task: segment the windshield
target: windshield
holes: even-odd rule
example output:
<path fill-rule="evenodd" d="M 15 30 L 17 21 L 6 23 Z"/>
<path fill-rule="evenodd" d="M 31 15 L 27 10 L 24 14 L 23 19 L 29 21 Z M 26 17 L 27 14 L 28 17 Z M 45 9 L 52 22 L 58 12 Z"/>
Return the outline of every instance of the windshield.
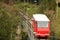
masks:
<path fill-rule="evenodd" d="M 43 28 L 48 27 L 48 22 L 46 21 L 38 21 L 37 24 L 38 27 L 45 27 Z"/>

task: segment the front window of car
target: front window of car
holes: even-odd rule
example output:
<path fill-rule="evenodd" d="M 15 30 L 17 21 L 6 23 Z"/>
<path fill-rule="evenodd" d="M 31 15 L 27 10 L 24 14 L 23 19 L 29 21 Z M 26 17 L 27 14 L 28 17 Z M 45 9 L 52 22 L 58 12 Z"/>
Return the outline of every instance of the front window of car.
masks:
<path fill-rule="evenodd" d="M 37 24 L 38 27 L 45 27 L 43 28 L 48 27 L 48 22 L 46 21 L 38 21 Z"/>

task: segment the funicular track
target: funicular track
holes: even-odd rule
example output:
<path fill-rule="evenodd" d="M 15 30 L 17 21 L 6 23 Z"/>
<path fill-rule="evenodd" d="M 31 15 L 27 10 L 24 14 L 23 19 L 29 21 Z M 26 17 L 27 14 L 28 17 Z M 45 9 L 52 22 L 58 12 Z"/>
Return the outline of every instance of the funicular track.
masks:
<path fill-rule="evenodd" d="M 31 18 L 30 18 L 26 15 L 24 15 L 21 11 L 20 13 L 21 18 L 22 16 L 22 20 L 27 21 L 28 25 L 30 28 L 31 30 L 30 31 L 33 33 L 29 33 L 33 35 L 34 35 L 33 32 L 32 27 L 31 29 L 31 25 L 32 21 L 31 23 Z M 34 40 L 50 40 L 48 39 L 37 39 L 37 38 L 32 36 L 31 38 Z M 29 29 L 28 27 L 26 30 L 29 31 L 27 29 Z M 22 21 L 21 20 L 21 22 L 22 22 Z M 28 35 L 29 35 L 30 34 L 28 34 Z M 31 40 L 31 39 L 30 38 L 30 40 Z"/>
<path fill-rule="evenodd" d="M 27 29 L 26 29 L 27 31 L 30 29 L 29 33 L 28 33 L 28 35 L 30 39 L 29 40 L 31 40 L 32 39 L 32 40 L 60 40 L 60 37 L 56 37 L 55 35 L 54 36 L 52 35 L 52 36 L 50 36 L 50 38 L 47 39 L 37 39 L 36 37 L 33 37 L 34 34 L 33 34 L 33 31 L 31 27 L 31 18 L 23 13 L 23 12 L 19 12 L 20 18 L 23 19 L 21 20 L 21 23 L 22 21 L 26 21 L 27 22 L 27 24 L 25 23 L 25 25 L 28 25 L 26 26 L 27 27 Z M 32 35 L 32 37 L 30 37 L 29 33 Z M 30 30 L 32 33 L 30 33 Z M 28 28 L 27 26 L 29 26 Z M 28 30 L 27 29 L 28 29 Z M 32 39 L 33 38 L 33 39 Z"/>
<path fill-rule="evenodd" d="M 22 23 L 22 21 L 24 22 L 25 21 L 26 21 L 25 24 L 26 24 L 26 22 L 27 22 L 28 25 L 26 25 L 27 28 L 32 30 L 29 31 L 29 32 L 32 31 L 33 33 L 32 28 L 30 28 L 31 27 L 31 18 L 29 18 L 27 15 L 25 15 L 25 13 L 22 12 L 22 10 L 20 10 L 21 12 L 19 13 L 20 17 L 22 20 L 21 20 L 21 23 Z M 28 33 L 29 38 L 33 38 L 33 39 L 28 39 L 28 40 L 51 40 L 52 37 L 52 40 L 57 40 L 57 39 L 55 39 L 56 38 L 56 36 L 50 36 L 50 38 L 49 39 L 36 39 L 36 38 L 30 37 L 29 33 Z M 58 40 L 60 40 L 57 36 Z M 27 26 L 29 26 L 28 28 Z M 28 31 L 28 30 L 26 29 Z M 25 25 L 24 25 L 25 26 Z M 30 33 L 31 34 L 31 33 Z"/>

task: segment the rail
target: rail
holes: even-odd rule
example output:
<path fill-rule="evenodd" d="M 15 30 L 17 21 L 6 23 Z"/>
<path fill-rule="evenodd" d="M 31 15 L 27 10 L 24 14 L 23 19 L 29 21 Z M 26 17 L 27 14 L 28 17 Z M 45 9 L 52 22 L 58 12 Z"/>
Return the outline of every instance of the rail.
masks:
<path fill-rule="evenodd" d="M 33 31 L 31 23 L 31 18 L 30 18 L 22 12 L 19 12 L 19 15 L 23 18 L 20 20 L 25 19 L 22 21 L 25 21 L 26 20 L 30 30 L 30 31 L 34 32 Z M 47 39 L 48 40 L 60 40 L 60 37 L 57 37 L 54 35 L 55 36 L 51 35 L 49 39 Z M 35 39 L 37 38 L 33 39 L 34 40 L 46 40 L 46 39 Z M 27 31 L 28 31 L 28 30 L 27 29 Z M 33 36 L 33 33 L 32 34 Z"/>

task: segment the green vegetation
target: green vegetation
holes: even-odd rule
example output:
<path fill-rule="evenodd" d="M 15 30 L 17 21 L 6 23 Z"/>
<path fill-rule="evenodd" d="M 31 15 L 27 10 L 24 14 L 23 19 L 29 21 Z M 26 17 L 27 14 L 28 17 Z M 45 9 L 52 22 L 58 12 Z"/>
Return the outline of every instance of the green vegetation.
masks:
<path fill-rule="evenodd" d="M 52 32 L 53 30 L 55 34 L 53 34 L 57 37 L 60 37 L 60 7 L 58 7 L 58 14 L 57 18 L 52 21 Z"/>
<path fill-rule="evenodd" d="M 60 19 L 60 7 L 58 7 L 58 16 Z"/>
<path fill-rule="evenodd" d="M 41 3 L 39 5 L 33 4 L 31 3 L 33 2 L 29 3 L 25 3 L 27 2 L 23 3 L 23 0 L 22 2 L 18 0 L 19 1 L 13 0 L 8 0 L 10 1 L 4 0 L 0 0 L 0 6 L 1 4 L 0 9 L 0 40 L 13 40 L 15 36 L 16 32 L 17 25 L 19 24 L 20 20 L 19 12 L 23 12 L 24 14 L 28 14 L 29 17 L 32 17 L 33 14 L 38 13 L 43 13 L 47 15 L 50 19 L 52 24 L 51 25 L 51 30 L 54 31 L 55 35 L 56 36 L 60 36 L 60 29 L 59 31 L 60 27 L 59 29 L 60 25 L 60 8 L 58 8 L 59 12 L 58 10 L 58 18 L 56 19 L 55 15 L 56 17 L 56 4 L 55 0 L 41 0 Z M 22 40 L 26 39 L 27 36 L 26 35 L 22 30 L 21 35 L 23 39 Z M 2 2 L 1 3 L 1 1 L 2 1 Z M 4 2 L 5 2 L 5 3 L 4 4 Z M 5 4 L 6 3 L 8 4 Z M 51 31 L 51 33 L 52 33 L 52 32 Z M 24 37 L 24 35 L 25 35 L 25 36 Z"/>
<path fill-rule="evenodd" d="M 22 38 L 22 40 L 27 40 L 28 36 L 24 31 L 20 31 L 22 32 L 20 33 Z"/>
<path fill-rule="evenodd" d="M 12 9 L 8 9 L 6 8 L 7 6 L 6 4 L 5 7 L 3 3 L 0 7 L 0 40 L 14 40 L 15 35 L 16 33 L 16 29 L 18 24 L 20 20 L 19 15 L 15 12 L 17 11 L 13 11 Z M 9 8 L 11 8 L 10 6 Z M 11 10 L 11 12 L 9 11 Z"/>
<path fill-rule="evenodd" d="M 58 7 L 58 18 L 56 19 L 54 25 L 55 23 L 55 27 L 56 35 L 60 36 L 60 7 Z"/>

